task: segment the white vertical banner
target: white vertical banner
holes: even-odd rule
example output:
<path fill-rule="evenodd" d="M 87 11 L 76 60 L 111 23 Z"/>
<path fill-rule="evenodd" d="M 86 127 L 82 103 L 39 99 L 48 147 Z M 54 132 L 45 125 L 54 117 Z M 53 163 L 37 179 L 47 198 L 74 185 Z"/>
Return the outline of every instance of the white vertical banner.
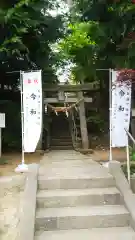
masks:
<path fill-rule="evenodd" d="M 112 132 L 112 136 L 111 143 L 112 147 L 124 147 L 128 145 L 128 137 L 126 132 L 125 129 L 129 130 L 130 121 L 131 103 L 131 82 L 118 82 L 117 80 L 118 72 L 113 70 L 112 73 L 112 104 L 111 119 L 112 129 L 111 127 Z"/>
<path fill-rule="evenodd" d="M 41 71 L 34 71 L 30 72 L 22 72 L 22 106 L 23 116 L 22 120 L 23 132 L 23 151 L 28 153 L 33 152 L 35 152 L 38 143 L 40 138 L 41 133 L 42 117 L 42 86 Z"/>

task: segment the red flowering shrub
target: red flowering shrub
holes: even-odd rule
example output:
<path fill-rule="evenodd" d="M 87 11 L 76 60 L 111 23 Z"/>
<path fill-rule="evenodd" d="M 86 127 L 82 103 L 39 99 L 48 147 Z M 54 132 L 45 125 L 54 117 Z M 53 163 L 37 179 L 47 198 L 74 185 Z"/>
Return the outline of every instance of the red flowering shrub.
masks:
<path fill-rule="evenodd" d="M 118 72 L 117 81 L 121 82 L 125 82 L 123 81 L 127 82 L 128 81 L 129 82 L 130 81 L 134 82 L 135 80 L 135 70 L 131 69 L 121 69 L 123 70 L 118 70 Z"/>

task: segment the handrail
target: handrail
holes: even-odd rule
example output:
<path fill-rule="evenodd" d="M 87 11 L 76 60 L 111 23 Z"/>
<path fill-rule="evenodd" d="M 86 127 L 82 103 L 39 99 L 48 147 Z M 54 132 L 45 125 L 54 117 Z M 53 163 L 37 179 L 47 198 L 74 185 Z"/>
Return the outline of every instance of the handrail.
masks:
<path fill-rule="evenodd" d="M 131 134 L 130 135 L 129 130 L 128 132 L 126 128 L 125 130 L 127 134 L 134 144 L 135 144 L 135 140 Z"/>
<path fill-rule="evenodd" d="M 130 178 L 131 174 L 130 173 L 130 163 L 129 150 L 129 146 L 127 146 L 127 166 L 128 180 L 130 185 Z M 126 132 L 131 141 L 135 144 L 135 140 L 129 131 L 125 128 L 124 129 Z"/>

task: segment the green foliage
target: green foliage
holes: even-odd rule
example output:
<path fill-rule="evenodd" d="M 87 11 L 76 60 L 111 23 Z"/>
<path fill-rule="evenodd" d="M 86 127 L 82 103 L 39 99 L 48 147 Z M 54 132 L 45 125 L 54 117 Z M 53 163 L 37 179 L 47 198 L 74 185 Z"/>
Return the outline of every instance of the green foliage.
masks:
<path fill-rule="evenodd" d="M 130 145 L 129 149 L 130 159 L 130 165 L 131 177 L 135 172 L 135 163 L 134 165 L 135 157 L 135 147 L 133 146 L 132 148 Z M 126 177 L 128 176 L 127 169 L 127 164 L 123 164 L 122 167 L 122 169 Z"/>
<path fill-rule="evenodd" d="M 105 122 L 102 117 L 101 114 L 97 113 L 92 113 L 94 114 L 89 114 L 91 115 L 87 118 L 87 122 L 88 126 L 90 124 L 92 129 L 96 129 L 95 130 L 96 133 L 100 133 L 104 132 L 105 124 Z"/>
<path fill-rule="evenodd" d="M 129 150 L 130 154 L 130 159 L 131 161 L 135 161 L 135 147 L 130 147 L 130 152 Z"/>
<path fill-rule="evenodd" d="M 5 158 L 1 157 L 0 160 L 0 165 L 4 165 L 9 163 L 8 162 Z"/>
<path fill-rule="evenodd" d="M 78 23 L 72 24 L 69 25 L 68 30 L 69 34 L 60 42 L 58 47 L 59 51 L 59 54 L 61 54 L 61 59 L 62 57 L 65 62 L 65 60 L 70 61 L 74 64 L 72 68 L 72 75 L 73 75 L 75 79 L 74 78 L 75 83 L 78 78 L 78 82 L 82 81 L 90 77 L 88 76 L 92 76 L 93 73 L 92 70 L 90 75 L 89 67 L 94 66 L 96 61 L 96 53 L 98 46 L 95 41 L 89 34 L 90 29 L 94 30 L 93 27 L 93 23 L 91 22 L 84 23 L 86 22 Z M 92 56 L 91 58 L 89 57 Z"/>
<path fill-rule="evenodd" d="M 73 55 L 74 57 L 74 52 L 75 54 L 77 50 L 88 46 L 91 45 L 95 45 L 95 42 L 92 42 L 89 36 L 88 35 L 89 25 L 91 24 L 87 23 L 77 23 L 75 24 L 70 24 L 68 28 L 68 31 L 71 32 L 64 40 L 60 42 L 59 47 L 60 45 L 60 48 L 64 49 L 65 57 L 67 53 L 67 56 Z"/>
<path fill-rule="evenodd" d="M 44 81 L 57 81 L 55 73 L 52 67 L 55 60 L 50 45 L 54 42 L 61 36 L 62 32 L 61 30 L 62 26 L 62 19 L 60 15 L 53 17 L 50 15 L 49 10 L 55 8 L 57 2 L 54 2 L 50 0 L 21 0 L 17 1 L 15 0 L 9 1 L 8 0 L 0 2 L 0 30 L 1 34 L 0 41 L 0 70 L 3 75 L 1 79 L 6 84 L 7 80 L 7 76 L 6 72 L 15 71 L 34 69 L 42 69 L 43 73 L 43 77 Z"/>
<path fill-rule="evenodd" d="M 96 74 L 96 69 L 111 68 L 135 68 L 135 33 L 135 12 L 135 5 L 130 1 L 123 0 L 118 2 L 112 1 L 97 1 L 87 0 L 83 1 L 79 0 L 73 0 L 73 5 L 71 11 L 70 28 L 67 32 L 67 34 L 62 42 L 59 46 L 61 50 L 60 53 L 61 58 L 64 56 L 68 61 L 72 61 L 76 67 L 74 72 L 74 65 L 72 73 L 75 79 L 79 82 L 78 75 L 81 75 L 83 81 L 93 79 L 99 74 Z"/>
<path fill-rule="evenodd" d="M 127 179 L 128 175 L 127 170 L 127 166 L 128 165 L 124 164 L 122 165 L 122 169 Z M 130 170 L 131 176 L 135 173 L 135 164 L 131 164 L 130 166 Z"/>
<path fill-rule="evenodd" d="M 1 0 L 0 3 L 0 71 L 1 75 L 0 82 L 0 93 L 1 97 L 0 106 L 0 112 L 6 113 L 6 128 L 2 130 L 3 150 L 8 151 L 21 150 L 21 126 L 20 103 L 20 94 L 18 90 L 19 80 L 20 76 L 19 72 L 20 70 L 24 71 L 42 69 L 43 82 L 56 83 L 58 80 L 56 74 L 56 70 L 53 66 L 57 64 L 57 59 L 51 47 L 63 34 L 63 18 L 62 13 L 55 16 L 51 14 L 51 10 L 57 10 L 59 6 L 59 1 L 47 0 Z M 13 87 L 7 94 L 4 90 L 5 85 Z"/>

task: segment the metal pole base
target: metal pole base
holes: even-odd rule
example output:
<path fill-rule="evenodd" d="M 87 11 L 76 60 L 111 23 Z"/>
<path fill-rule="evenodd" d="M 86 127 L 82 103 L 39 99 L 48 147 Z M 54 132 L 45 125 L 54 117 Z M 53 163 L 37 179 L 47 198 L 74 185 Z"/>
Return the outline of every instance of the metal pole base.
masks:
<path fill-rule="evenodd" d="M 18 173 L 23 173 L 28 172 L 28 165 L 26 164 L 20 164 L 20 166 L 19 164 L 17 168 L 15 168 L 15 172 Z"/>
<path fill-rule="evenodd" d="M 102 167 L 109 168 L 109 165 L 110 161 L 109 161 L 107 162 L 106 162 L 102 164 L 104 166 Z"/>

